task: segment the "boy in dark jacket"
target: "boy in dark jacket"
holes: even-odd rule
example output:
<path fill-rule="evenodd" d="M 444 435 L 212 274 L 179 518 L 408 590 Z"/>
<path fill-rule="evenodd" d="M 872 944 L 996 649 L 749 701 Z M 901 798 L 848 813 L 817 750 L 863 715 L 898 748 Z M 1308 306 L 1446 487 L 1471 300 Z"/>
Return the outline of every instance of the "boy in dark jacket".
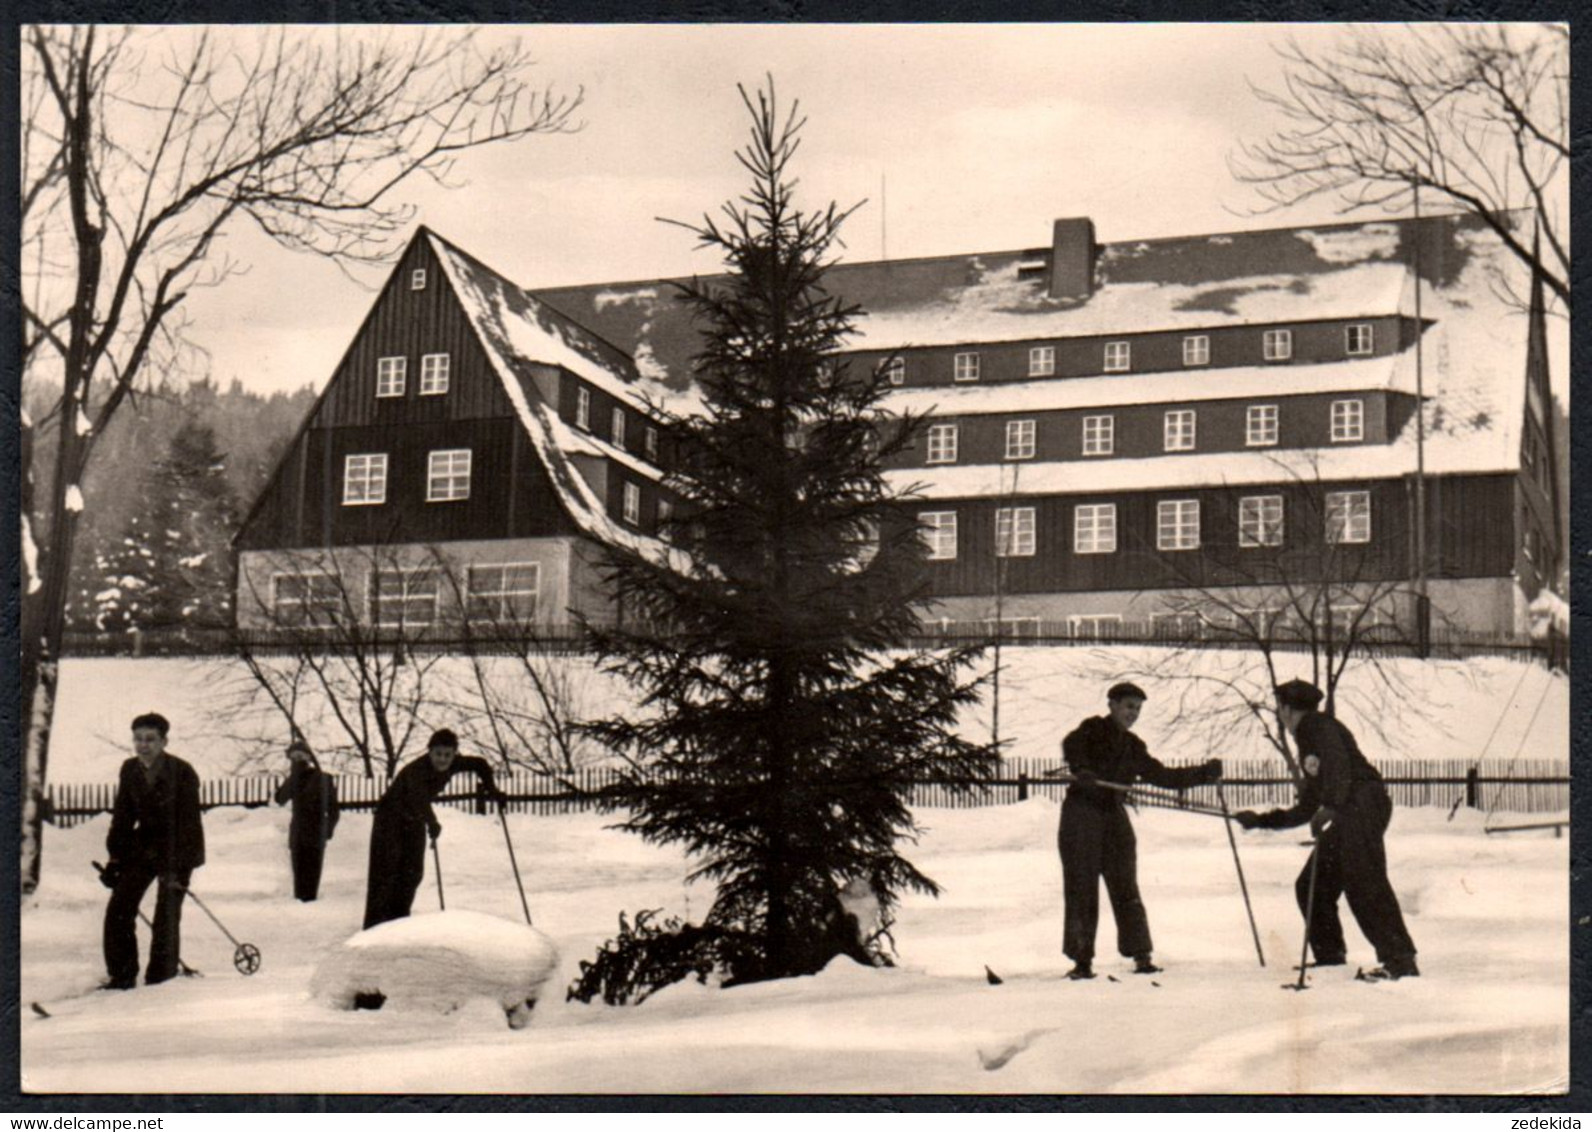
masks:
<path fill-rule="evenodd" d="M 370 846 L 365 928 L 410 915 L 413 899 L 423 878 L 427 832 L 434 844 L 442 829 L 431 805 L 456 772 L 473 771 L 486 797 L 500 806 L 504 797 L 497 789 L 490 765 L 482 758 L 458 755 L 458 739 L 450 729 L 440 729 L 429 738 L 427 755 L 410 762 L 397 774 L 379 802 L 373 823 Z"/>
<path fill-rule="evenodd" d="M 1099 912 L 1099 885 L 1103 878 L 1117 927 L 1119 953 L 1135 960 L 1135 973 L 1158 973 L 1152 957 L 1153 945 L 1136 875 L 1136 837 L 1125 809 L 1123 792 L 1102 786 L 1100 781 L 1126 787 L 1141 779 L 1164 788 L 1179 789 L 1215 781 L 1221 774 L 1220 760 L 1211 760 L 1197 768 L 1170 769 L 1151 756 L 1144 742 L 1131 732 L 1147 696 L 1136 684 L 1119 683 L 1108 691 L 1108 715 L 1088 718 L 1063 739 L 1062 748 L 1068 767 L 1077 780 L 1068 787 L 1062 809 L 1058 838 L 1064 882 L 1064 954 L 1075 962 L 1067 978 L 1091 979 Z"/>
<path fill-rule="evenodd" d="M 161 714 L 147 713 L 132 720 L 132 735 L 136 756 L 122 763 L 107 844 L 109 860 L 101 875 L 102 883 L 112 890 L 103 924 L 103 948 L 107 971 L 106 989 L 130 989 L 136 986 L 139 961 L 135 922 L 142 898 L 152 883 L 159 881 L 152 942 L 144 981 L 152 986 L 176 975 L 179 961 L 181 908 L 193 870 L 204 863 L 204 841 L 197 774 L 190 764 L 165 751 L 170 725 Z"/>
<path fill-rule="evenodd" d="M 1361 753 L 1351 732 L 1336 719 L 1316 711 L 1324 694 L 1312 684 L 1297 679 L 1275 687 L 1278 715 L 1294 739 L 1304 776 L 1295 806 L 1259 814 L 1245 810 L 1233 816 L 1243 828 L 1289 829 L 1308 822 L 1317 840 L 1313 907 L 1310 898 L 1310 862 L 1301 872 L 1294 887 L 1301 911 L 1308 919 L 1307 935 L 1316 966 L 1344 965 L 1346 946 L 1338 910 L 1339 896 L 1345 896 L 1362 932 L 1373 945 L 1380 966 L 1367 973 L 1368 977 L 1394 979 L 1419 975 L 1415 948 L 1403 921 L 1400 906 L 1388 878 L 1384 838 L 1393 806 L 1380 776 Z"/>
<path fill-rule="evenodd" d="M 277 805 L 292 802 L 289 843 L 294 879 L 294 897 L 303 902 L 311 902 L 317 898 L 326 844 L 331 839 L 340 815 L 335 780 L 323 772 L 308 744 L 300 738 L 290 743 L 286 753 L 292 765 L 288 774 L 274 794 Z"/>

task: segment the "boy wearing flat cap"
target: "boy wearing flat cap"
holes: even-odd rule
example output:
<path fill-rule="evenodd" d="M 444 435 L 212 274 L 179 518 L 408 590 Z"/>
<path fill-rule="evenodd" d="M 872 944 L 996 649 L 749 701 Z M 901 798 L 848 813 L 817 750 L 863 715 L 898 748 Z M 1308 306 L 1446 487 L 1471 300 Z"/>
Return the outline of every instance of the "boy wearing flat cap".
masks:
<path fill-rule="evenodd" d="M 1149 974 L 1162 970 L 1152 962 L 1153 945 L 1136 875 L 1136 837 L 1124 805 L 1124 793 L 1099 783 L 1127 786 L 1141 779 L 1162 788 L 1182 789 L 1215 781 L 1221 776 L 1221 760 L 1212 759 L 1198 768 L 1168 768 L 1150 755 L 1144 742 L 1131 732 L 1147 697 L 1141 687 L 1121 682 L 1108 689 L 1108 714 L 1087 719 L 1063 739 L 1062 750 L 1075 780 L 1066 790 L 1058 836 L 1064 887 L 1064 954 L 1075 963 L 1066 976 L 1071 979 L 1094 978 L 1092 966 L 1099 915 L 1099 886 L 1104 881 L 1116 924 L 1119 953 L 1135 960 L 1134 973 Z"/>
<path fill-rule="evenodd" d="M 1334 966 L 1346 963 L 1346 947 L 1338 910 L 1338 898 L 1345 895 L 1361 931 L 1374 947 L 1379 964 L 1366 977 L 1392 979 L 1418 976 L 1416 949 L 1406 929 L 1397 898 L 1388 879 L 1384 838 L 1393 806 L 1379 774 L 1363 756 L 1351 732 L 1340 721 L 1317 710 L 1324 695 L 1315 685 L 1296 679 L 1274 688 L 1279 717 L 1294 739 L 1304 775 L 1294 807 L 1261 813 L 1246 810 L 1233 816 L 1243 828 L 1288 829 L 1309 822 L 1318 854 L 1313 908 L 1310 899 L 1310 863 L 1296 879 L 1296 894 L 1301 911 L 1308 919 L 1308 939 L 1316 966 Z"/>
<path fill-rule="evenodd" d="M 445 728 L 432 733 L 425 756 L 412 760 L 396 775 L 378 804 L 372 828 L 364 928 L 368 929 L 380 923 L 409 916 L 415 895 L 423 878 L 427 832 L 434 844 L 442 829 L 431 804 L 457 772 L 468 770 L 476 775 L 482 794 L 499 806 L 505 799 L 496 786 L 491 766 L 482 758 L 458 755 L 458 740 L 454 732 Z"/>

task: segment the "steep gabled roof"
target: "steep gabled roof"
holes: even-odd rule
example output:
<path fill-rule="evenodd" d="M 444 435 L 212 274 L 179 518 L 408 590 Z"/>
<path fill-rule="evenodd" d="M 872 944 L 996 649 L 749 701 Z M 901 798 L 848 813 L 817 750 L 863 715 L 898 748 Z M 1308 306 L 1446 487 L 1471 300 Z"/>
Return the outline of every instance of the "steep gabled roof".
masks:
<path fill-rule="evenodd" d="M 623 547 L 656 561 L 667 559 L 683 570 L 688 560 L 661 540 L 630 529 L 609 517 L 605 504 L 570 461 L 572 455 L 606 456 L 649 478 L 659 479 L 658 471 L 606 443 L 570 428 L 535 392 L 533 367 L 539 364 L 564 368 L 641 411 L 646 401 L 635 389 L 638 377 L 627 356 L 437 236 L 426 232 L 439 263 L 484 349 L 518 418 L 570 517 L 584 533 L 607 544 Z"/>

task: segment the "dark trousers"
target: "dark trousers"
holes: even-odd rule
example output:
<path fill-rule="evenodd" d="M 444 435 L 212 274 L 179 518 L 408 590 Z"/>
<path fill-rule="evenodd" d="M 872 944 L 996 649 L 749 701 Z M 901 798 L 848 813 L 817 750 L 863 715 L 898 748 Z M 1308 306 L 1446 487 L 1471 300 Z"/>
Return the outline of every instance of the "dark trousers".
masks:
<path fill-rule="evenodd" d="M 1153 951 L 1146 911 L 1138 889 L 1136 874 L 1136 838 L 1127 814 L 1119 807 L 1103 808 L 1069 795 L 1063 804 L 1058 838 L 1063 874 L 1064 900 L 1064 954 L 1079 964 L 1093 962 L 1099 915 L 1099 885 L 1103 878 L 1117 928 L 1118 951 L 1129 958 Z"/>
<path fill-rule="evenodd" d="M 294 895 L 296 899 L 307 902 L 316 900 L 323 868 L 325 844 L 320 837 L 309 835 L 299 838 L 290 838 L 290 851 L 294 881 Z"/>
<path fill-rule="evenodd" d="M 426 832 L 425 824 L 385 818 L 378 812 L 371 835 L 364 928 L 368 929 L 380 923 L 409 916 L 416 893 L 424 875 Z"/>
<path fill-rule="evenodd" d="M 157 871 L 146 865 L 127 865 L 123 870 L 112 892 L 106 909 L 103 928 L 103 949 L 107 972 L 111 982 L 129 986 L 136 983 L 139 965 L 136 923 L 141 902 L 150 885 L 156 881 Z M 179 957 L 181 909 L 192 870 L 182 870 L 165 875 L 176 884 L 163 881 L 158 887 L 149 960 L 145 975 L 145 984 L 157 984 L 177 975 Z"/>
<path fill-rule="evenodd" d="M 1417 951 L 1406 929 L 1397 897 L 1388 879 L 1384 835 L 1391 818 L 1391 802 L 1381 784 L 1371 783 L 1360 786 L 1331 828 L 1318 841 L 1319 861 L 1313 907 L 1309 905 L 1310 865 L 1308 861 L 1296 881 L 1296 894 L 1301 911 L 1309 920 L 1308 937 L 1316 962 L 1336 962 L 1344 960 L 1347 951 L 1338 909 L 1339 896 L 1345 896 L 1361 932 L 1373 946 L 1380 964 L 1414 956 Z"/>

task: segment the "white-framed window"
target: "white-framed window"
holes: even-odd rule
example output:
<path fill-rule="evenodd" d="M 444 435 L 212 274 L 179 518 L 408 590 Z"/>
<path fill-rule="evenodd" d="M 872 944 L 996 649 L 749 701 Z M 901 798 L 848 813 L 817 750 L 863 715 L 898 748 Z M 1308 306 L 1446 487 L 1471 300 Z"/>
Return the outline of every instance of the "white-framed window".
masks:
<path fill-rule="evenodd" d="M 1283 499 L 1281 495 L 1241 497 L 1239 501 L 1239 529 L 1238 546 L 1245 548 L 1282 546 L 1284 536 L 1284 520 Z"/>
<path fill-rule="evenodd" d="M 1374 349 L 1373 325 L 1369 323 L 1356 323 L 1345 327 L 1345 351 L 1348 356 L 1362 356 L 1372 354 Z"/>
<path fill-rule="evenodd" d="M 1005 428 L 1005 458 L 1011 460 L 1030 459 L 1034 457 L 1036 448 L 1036 423 L 1033 419 L 1007 421 Z"/>
<path fill-rule="evenodd" d="M 1028 376 L 1032 377 L 1045 376 L 1051 376 L 1055 374 L 1055 346 L 1036 346 L 1029 349 L 1029 357 Z"/>
<path fill-rule="evenodd" d="M 345 455 L 342 502 L 345 506 L 384 504 L 387 481 L 388 457 L 386 453 L 364 453 Z"/>
<path fill-rule="evenodd" d="M 283 627 L 335 626 L 343 617 L 344 609 L 342 587 L 337 577 L 327 571 L 305 571 L 301 572 L 274 574 L 272 581 L 272 618 L 275 625 Z"/>
<path fill-rule="evenodd" d="M 378 359 L 376 396 L 379 398 L 402 397 L 405 391 L 407 364 L 407 357 L 383 357 Z"/>
<path fill-rule="evenodd" d="M 470 619 L 515 624 L 529 622 L 536 617 L 539 595 L 540 563 L 531 562 L 468 566 L 466 580 L 466 612 Z"/>
<path fill-rule="evenodd" d="M 1105 343 L 1104 352 L 1104 371 L 1108 373 L 1117 372 L 1127 372 L 1130 368 L 1131 360 L 1131 344 L 1127 341 L 1114 341 Z"/>
<path fill-rule="evenodd" d="M 423 355 L 422 360 L 421 377 L 419 393 L 423 395 L 445 394 L 449 389 L 450 366 L 450 355 L 445 353 Z"/>
<path fill-rule="evenodd" d="M 1251 447 L 1274 446 L 1278 443 L 1279 429 L 1279 421 L 1278 406 L 1274 404 L 1248 406 L 1246 412 L 1246 445 Z"/>
<path fill-rule="evenodd" d="M 1291 329 L 1274 329 L 1263 331 L 1263 358 L 1268 361 L 1288 360 L 1292 357 L 1293 337 Z"/>
<path fill-rule="evenodd" d="M 1068 618 L 1068 628 L 1069 636 L 1075 639 L 1108 640 L 1117 639 L 1121 636 L 1122 624 L 1122 616 L 1117 614 L 1096 614 L 1092 615 L 1073 615 Z"/>
<path fill-rule="evenodd" d="M 581 386 L 577 389 L 576 404 L 576 426 L 584 430 L 590 431 L 591 425 L 591 397 L 590 390 Z"/>
<path fill-rule="evenodd" d="M 622 407 L 614 407 L 611 411 L 610 431 L 612 444 L 616 447 L 623 450 L 626 446 L 625 437 L 625 413 Z"/>
<path fill-rule="evenodd" d="M 1099 504 L 1077 504 L 1074 509 L 1074 552 L 1080 554 L 1114 553 L 1117 547 L 1117 512 L 1115 503 Z"/>
<path fill-rule="evenodd" d="M 954 424 L 936 424 L 928 426 L 927 435 L 927 464 L 945 464 L 957 462 L 958 454 L 959 426 Z"/>
<path fill-rule="evenodd" d="M 1343 640 L 1353 635 L 1362 639 L 1375 634 L 1378 629 L 1384 630 L 1393 627 L 1385 611 L 1358 604 L 1329 606 L 1326 616 L 1322 617 L 1323 629 L 1329 626 L 1334 639 Z"/>
<path fill-rule="evenodd" d="M 1182 361 L 1185 366 L 1201 366 L 1208 365 L 1210 360 L 1210 340 L 1208 335 L 1191 335 L 1182 337 Z"/>
<path fill-rule="evenodd" d="M 884 375 L 888 384 L 892 386 L 904 386 L 906 378 L 906 364 L 903 356 L 894 356 L 887 360 L 884 369 Z"/>
<path fill-rule="evenodd" d="M 980 355 L 976 352 L 958 352 L 954 355 L 953 372 L 955 382 L 968 382 L 978 380 L 980 375 Z"/>
<path fill-rule="evenodd" d="M 622 514 L 624 522 L 633 526 L 639 526 L 641 519 L 641 490 L 638 484 L 627 482 L 623 484 Z"/>
<path fill-rule="evenodd" d="M 1364 439 L 1364 408 L 1363 401 L 1359 399 L 1347 399 L 1331 402 L 1331 440 L 1335 443 L 1360 441 Z"/>
<path fill-rule="evenodd" d="M 649 424 L 645 427 L 644 436 L 644 450 L 647 457 L 655 462 L 658 455 L 658 444 L 659 436 L 657 427 Z"/>
<path fill-rule="evenodd" d="M 1168 411 L 1164 414 L 1164 451 L 1194 451 L 1196 440 L 1196 411 L 1185 409 Z"/>
<path fill-rule="evenodd" d="M 470 449 L 438 450 L 429 452 L 426 501 L 439 502 L 464 500 L 469 498 L 471 477 L 472 453 Z"/>
<path fill-rule="evenodd" d="M 1196 549 L 1200 546 L 1200 504 L 1198 500 L 1172 500 L 1157 502 L 1157 550 L 1168 551 Z"/>
<path fill-rule="evenodd" d="M 430 626 L 437 621 L 439 574 L 434 568 L 380 569 L 374 572 L 371 594 L 371 613 L 373 623 L 382 628 L 413 628 Z"/>
<path fill-rule="evenodd" d="M 1035 507 L 1016 507 L 1012 508 L 998 508 L 995 515 L 996 531 L 996 557 L 1027 557 L 1035 555 L 1036 546 Z"/>
<path fill-rule="evenodd" d="M 921 531 L 921 536 L 928 551 L 927 557 L 932 560 L 948 560 L 957 558 L 957 511 L 939 511 L 919 512 L 917 518 Z"/>
<path fill-rule="evenodd" d="M 1326 539 L 1329 544 L 1369 543 L 1371 536 L 1371 503 L 1369 490 L 1330 492 L 1325 496 Z"/>
<path fill-rule="evenodd" d="M 1114 415 L 1087 415 L 1083 417 L 1082 430 L 1082 452 L 1083 456 L 1100 455 L 1111 455 L 1114 449 Z"/>
<path fill-rule="evenodd" d="M 410 280 L 410 290 L 415 291 L 425 290 L 427 283 L 427 274 L 426 269 L 422 268 L 412 269 Z"/>

